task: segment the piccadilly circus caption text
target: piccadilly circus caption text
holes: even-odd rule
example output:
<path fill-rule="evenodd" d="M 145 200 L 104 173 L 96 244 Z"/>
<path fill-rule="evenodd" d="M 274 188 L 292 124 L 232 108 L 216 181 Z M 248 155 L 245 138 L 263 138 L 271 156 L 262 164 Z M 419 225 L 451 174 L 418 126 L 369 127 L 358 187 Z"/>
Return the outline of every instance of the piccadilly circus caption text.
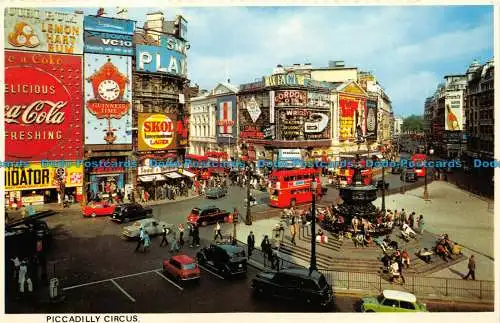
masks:
<path fill-rule="evenodd" d="M 107 315 L 46 315 L 46 323 L 135 323 L 139 322 L 139 317 L 135 314 L 111 314 Z"/>

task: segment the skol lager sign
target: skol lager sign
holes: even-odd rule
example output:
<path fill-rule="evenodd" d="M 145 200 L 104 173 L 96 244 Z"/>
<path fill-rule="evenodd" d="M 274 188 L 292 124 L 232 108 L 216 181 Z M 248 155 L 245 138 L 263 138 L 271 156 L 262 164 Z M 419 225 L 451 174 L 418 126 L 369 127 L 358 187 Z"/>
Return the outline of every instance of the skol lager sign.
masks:
<path fill-rule="evenodd" d="M 161 150 L 174 149 L 176 146 L 175 135 L 176 129 L 175 127 L 176 123 L 175 116 L 171 114 L 162 114 L 140 113 L 139 116 L 139 126 L 138 133 L 139 131 L 138 150 L 141 151 L 146 151 Z"/>

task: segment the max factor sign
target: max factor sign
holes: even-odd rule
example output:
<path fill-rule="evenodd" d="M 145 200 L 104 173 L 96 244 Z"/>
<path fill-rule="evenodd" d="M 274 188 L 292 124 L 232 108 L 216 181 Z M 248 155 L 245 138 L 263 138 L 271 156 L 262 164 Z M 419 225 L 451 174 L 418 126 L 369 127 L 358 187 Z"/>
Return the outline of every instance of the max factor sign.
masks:
<path fill-rule="evenodd" d="M 106 54 L 111 54 L 133 56 L 134 52 L 133 47 L 132 35 L 119 34 L 95 31 L 87 31 L 87 29 L 84 33 L 85 44 L 84 51 L 89 53 Z"/>
<path fill-rule="evenodd" d="M 265 77 L 264 79 L 265 83 L 265 86 L 297 86 L 297 85 L 302 86 L 304 85 L 305 79 L 304 75 L 297 75 L 294 73 L 290 73 L 286 74 L 279 74 Z"/>

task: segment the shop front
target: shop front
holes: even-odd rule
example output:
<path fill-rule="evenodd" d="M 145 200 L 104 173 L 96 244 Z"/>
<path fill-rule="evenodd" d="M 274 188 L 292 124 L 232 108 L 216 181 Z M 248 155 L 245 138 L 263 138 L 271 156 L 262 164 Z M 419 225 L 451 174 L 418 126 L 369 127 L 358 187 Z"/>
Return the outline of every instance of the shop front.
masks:
<path fill-rule="evenodd" d="M 95 167 L 89 167 L 87 171 L 89 175 L 89 179 L 87 184 L 88 188 L 88 198 L 93 199 L 98 198 L 103 199 L 107 199 L 111 198 L 116 199 L 119 195 L 121 201 L 125 195 L 126 174 L 127 172 L 126 165 L 126 157 L 114 157 L 112 158 L 90 158 L 90 164 Z"/>
<path fill-rule="evenodd" d="M 29 166 L 24 168 L 7 168 L 4 170 L 5 174 L 5 181 L 4 185 L 5 191 L 5 200 L 7 205 L 12 208 L 16 208 L 31 203 L 34 205 L 39 205 L 49 203 L 56 203 L 60 202 L 60 192 L 72 199 L 76 201 L 81 201 L 83 197 L 83 165 L 78 165 L 74 162 L 67 161 L 59 164 L 62 167 L 42 165 L 41 163 L 29 163 Z"/>

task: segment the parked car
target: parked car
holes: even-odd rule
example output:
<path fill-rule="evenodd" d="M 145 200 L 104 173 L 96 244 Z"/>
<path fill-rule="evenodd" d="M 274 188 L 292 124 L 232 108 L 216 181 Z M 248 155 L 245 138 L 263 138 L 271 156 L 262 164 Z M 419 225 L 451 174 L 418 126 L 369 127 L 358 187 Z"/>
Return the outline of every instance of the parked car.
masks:
<path fill-rule="evenodd" d="M 127 203 L 129 204 L 124 204 L 116 206 L 111 218 L 112 221 L 122 223 L 126 223 L 132 220 L 140 219 L 152 216 L 152 209 L 149 207 L 144 207 L 137 203 Z"/>
<path fill-rule="evenodd" d="M 377 189 L 382 190 L 382 189 L 385 184 L 385 190 L 387 191 L 389 187 L 389 182 L 381 180 L 378 180 L 376 184 Z"/>
<path fill-rule="evenodd" d="M 416 296 L 410 293 L 401 291 L 391 290 L 384 290 L 378 297 L 364 297 L 361 301 L 361 311 L 364 312 L 428 312 L 425 304 L 417 302 Z"/>
<path fill-rule="evenodd" d="M 245 276 L 247 271 L 247 260 L 245 251 L 243 247 L 229 244 L 212 244 L 207 248 L 203 248 L 196 254 L 197 260 L 200 265 L 209 267 L 209 268 L 218 272 L 226 278 L 229 278 L 237 275 L 241 275 Z"/>
<path fill-rule="evenodd" d="M 417 176 L 415 170 L 412 168 L 407 168 L 406 171 L 401 173 L 400 178 L 401 181 L 410 182 L 416 182 L 417 180 Z"/>
<path fill-rule="evenodd" d="M 83 208 L 82 212 L 84 217 L 85 217 L 108 216 L 113 214 L 115 210 L 116 205 L 108 202 L 90 202 Z"/>
<path fill-rule="evenodd" d="M 164 273 L 172 277 L 178 281 L 184 281 L 195 280 L 199 283 L 200 277 L 200 269 L 198 265 L 195 260 L 188 256 L 183 254 L 173 256 L 169 259 L 164 259 L 162 265 Z"/>
<path fill-rule="evenodd" d="M 348 178 L 345 176 L 339 176 L 338 181 L 338 186 L 339 188 L 343 188 L 347 186 L 349 182 L 348 183 Z"/>
<path fill-rule="evenodd" d="M 333 293 L 331 285 L 327 281 L 324 275 L 317 271 L 311 271 L 306 268 L 286 268 L 281 269 L 277 272 L 271 271 L 260 272 L 252 281 L 252 289 L 255 296 L 267 296 L 284 299 L 289 301 L 312 305 L 318 305 L 326 310 L 333 305 Z"/>
<path fill-rule="evenodd" d="M 50 249 L 53 239 L 52 234 L 46 222 L 38 219 L 37 220 L 27 221 L 19 225 L 11 227 L 5 229 L 5 250 L 6 254 L 13 257 L 16 256 L 21 257 L 31 257 L 34 253 L 42 251 L 47 251 Z"/>
<path fill-rule="evenodd" d="M 392 167 L 391 170 L 391 174 L 401 174 L 402 170 L 401 167 L 399 167 L 395 166 L 397 167 Z"/>
<path fill-rule="evenodd" d="M 193 208 L 190 214 L 187 218 L 187 223 L 191 225 L 195 224 L 198 225 L 205 226 L 209 224 L 213 224 L 219 222 L 228 222 L 229 216 L 230 216 L 230 212 L 222 210 L 217 207 L 213 206 L 209 206 L 204 208 Z M 234 221 L 238 221 L 237 217 L 232 220 Z"/>
<path fill-rule="evenodd" d="M 205 194 L 207 198 L 215 198 L 217 199 L 226 195 L 227 193 L 227 188 L 219 187 L 214 187 L 206 190 Z"/>
<path fill-rule="evenodd" d="M 147 218 L 134 222 L 131 226 L 127 226 L 123 228 L 122 232 L 122 236 L 128 239 L 135 239 L 139 237 L 141 226 L 147 234 L 151 236 L 160 235 L 163 233 L 163 226 L 167 227 L 167 234 L 171 233 L 174 229 L 174 225 L 152 218 Z"/>

